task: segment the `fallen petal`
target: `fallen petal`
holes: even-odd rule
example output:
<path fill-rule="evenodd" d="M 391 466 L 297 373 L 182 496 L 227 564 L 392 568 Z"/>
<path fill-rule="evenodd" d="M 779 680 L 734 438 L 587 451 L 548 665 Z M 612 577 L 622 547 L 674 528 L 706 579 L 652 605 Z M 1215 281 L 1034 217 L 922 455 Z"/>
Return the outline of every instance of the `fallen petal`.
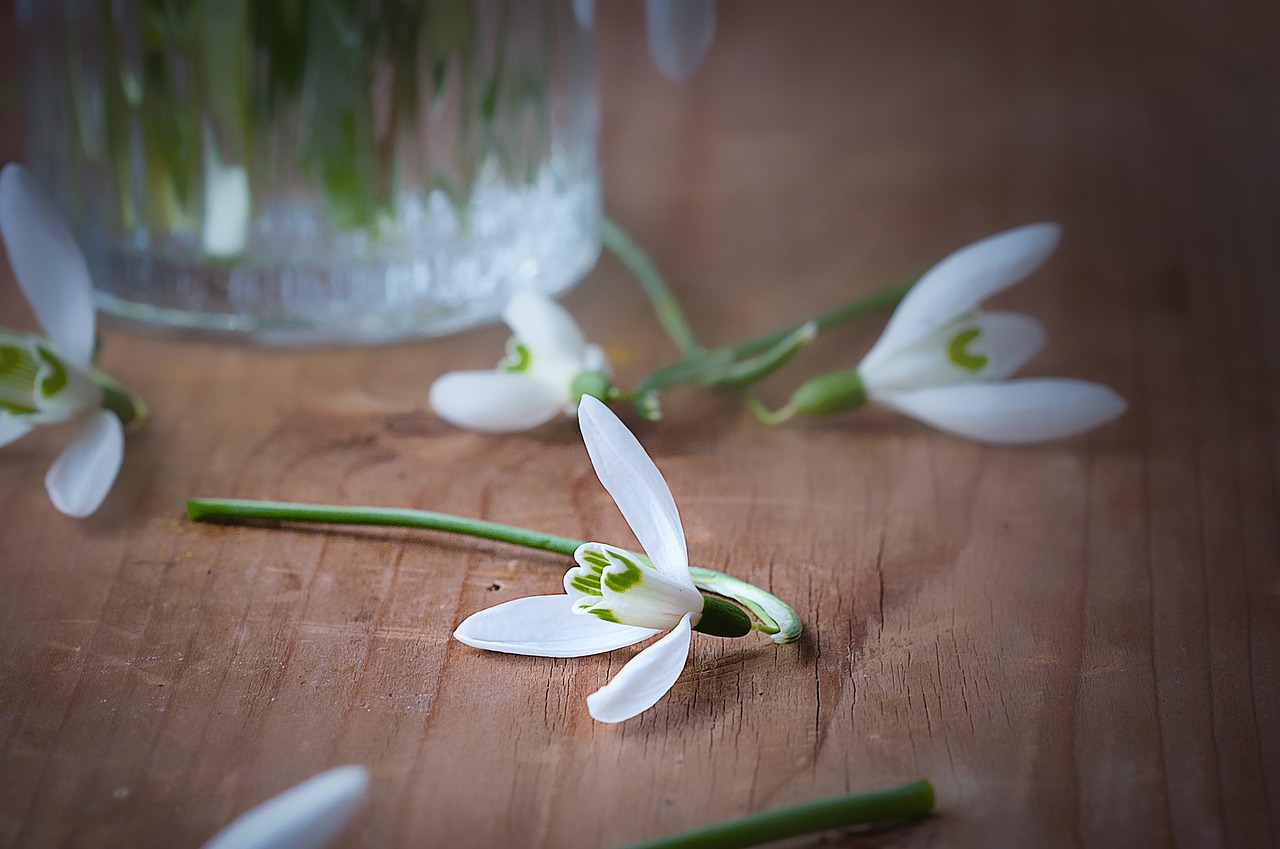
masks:
<path fill-rule="evenodd" d="M 82 368 L 89 366 L 95 345 L 94 306 L 91 278 L 82 254 L 61 216 L 39 186 L 34 176 L 21 165 L 10 163 L 0 170 L 0 229 L 17 282 L 48 337 L 67 360 Z"/>
<path fill-rule="evenodd" d="M 969 245 L 949 255 L 922 276 L 910 290 L 891 318 L 883 334 L 863 360 L 860 369 L 873 371 L 881 367 L 886 359 L 972 310 L 988 298 L 1022 280 L 1042 264 L 1057 246 L 1062 229 L 1056 224 L 1043 223 L 1024 226 L 992 236 Z"/>
<path fill-rule="evenodd" d="M 592 396 L 584 396 L 579 404 L 578 415 L 585 445 L 600 481 L 611 496 L 656 568 L 668 577 L 692 587 L 692 580 L 689 576 L 687 550 L 681 522 L 674 500 L 659 470 L 634 436 L 605 404 Z"/>
<path fill-rule="evenodd" d="M 1114 390 L 1102 384 L 1063 378 L 1035 378 L 1003 382 L 966 384 L 899 392 L 879 393 L 871 397 L 876 401 L 945 431 L 984 443 L 1006 445 L 1031 443 L 1064 438 L 1085 432 L 1114 419 L 1125 411 L 1127 404 Z"/>
<path fill-rule="evenodd" d="M 369 782 L 368 771 L 358 766 L 346 766 L 324 772 L 292 788 L 243 814 L 216 834 L 202 849 L 318 849 L 330 842 L 346 824 L 362 802 Z"/>
<path fill-rule="evenodd" d="M 475 613 L 462 622 L 454 633 L 454 637 L 467 645 L 486 650 L 539 657 L 577 657 L 606 652 L 637 643 L 659 632 L 652 629 L 614 624 L 591 616 L 572 613 L 574 599 L 567 595 L 521 597 Z"/>
<path fill-rule="evenodd" d="M 429 403 L 440 417 L 459 427 L 487 433 L 508 433 L 531 429 L 549 421 L 561 412 L 566 399 L 553 386 L 527 374 L 492 371 L 464 371 L 447 373 L 436 380 L 430 388 Z"/>
<path fill-rule="evenodd" d="M 587 698 L 589 713 L 598 721 L 610 723 L 620 722 L 635 716 L 652 706 L 668 692 L 680 675 L 687 660 L 691 639 L 691 614 L 686 614 L 671 632 L 632 658 L 610 682 Z"/>
<path fill-rule="evenodd" d="M 648 41 L 651 55 L 658 68 L 671 79 L 681 82 L 692 75 L 709 49 L 715 34 L 716 9 L 714 0 L 646 0 L 646 10 Z"/>
<path fill-rule="evenodd" d="M 97 510 L 113 485 L 122 463 L 124 442 L 123 428 L 116 414 L 104 409 L 98 409 L 87 415 L 79 433 L 54 461 L 45 478 L 46 488 L 55 507 L 64 514 L 77 518 L 84 518 Z"/>

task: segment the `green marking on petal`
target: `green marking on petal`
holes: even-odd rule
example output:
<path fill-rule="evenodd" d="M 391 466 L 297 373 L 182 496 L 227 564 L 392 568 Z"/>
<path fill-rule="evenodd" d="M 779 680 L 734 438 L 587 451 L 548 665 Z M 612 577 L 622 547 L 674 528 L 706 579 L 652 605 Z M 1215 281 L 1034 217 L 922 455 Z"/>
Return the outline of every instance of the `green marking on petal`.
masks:
<path fill-rule="evenodd" d="M 0 408 L 19 414 L 30 414 L 36 412 L 38 405 L 35 398 L 36 382 L 39 375 L 40 367 L 30 348 L 20 345 L 0 345 Z"/>
<path fill-rule="evenodd" d="M 595 568 L 602 570 L 609 565 L 609 561 L 606 555 L 601 551 L 594 549 L 582 549 L 580 559 Z"/>
<path fill-rule="evenodd" d="M 507 355 L 499 365 L 499 370 L 516 373 L 527 372 L 531 367 L 533 358 L 531 350 L 513 336 L 507 345 Z"/>
<path fill-rule="evenodd" d="M 620 624 L 619 620 L 612 610 L 607 608 L 593 607 L 583 609 L 585 613 L 595 616 L 603 621 Z"/>
<path fill-rule="evenodd" d="M 569 586 L 574 589 L 585 594 L 595 596 L 602 596 L 599 575 L 589 575 L 580 573 L 575 575 L 569 581 Z"/>
<path fill-rule="evenodd" d="M 976 372 L 982 369 L 990 361 L 987 356 L 973 353 L 967 350 L 967 346 L 978 338 L 982 332 L 979 328 L 970 328 L 961 331 L 952 339 L 948 346 L 948 358 L 958 366 L 970 371 Z"/>
<path fill-rule="evenodd" d="M 612 591 L 621 593 L 641 583 L 643 579 L 643 574 L 641 568 L 637 563 L 619 558 L 622 568 L 609 570 L 603 574 L 603 584 Z"/>
<path fill-rule="evenodd" d="M 55 395 L 66 387 L 68 382 L 68 377 L 66 368 L 56 356 L 42 346 L 37 346 L 37 350 L 43 362 L 50 369 L 49 374 L 40 382 L 40 391 L 44 397 L 49 398 Z"/>

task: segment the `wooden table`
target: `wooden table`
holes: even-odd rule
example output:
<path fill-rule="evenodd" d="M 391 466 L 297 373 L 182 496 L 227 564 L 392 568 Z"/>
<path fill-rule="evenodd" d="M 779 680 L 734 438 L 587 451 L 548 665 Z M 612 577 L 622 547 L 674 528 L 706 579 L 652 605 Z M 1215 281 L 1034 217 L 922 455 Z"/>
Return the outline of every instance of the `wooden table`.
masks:
<path fill-rule="evenodd" d="M 608 848 L 791 803 L 928 776 L 938 789 L 936 818 L 873 838 L 828 836 L 820 845 L 923 847 L 1273 846 L 1280 835 L 1280 340 L 1280 67 L 1276 4 L 1133 0 L 770 4 L 722 2 L 718 36 L 704 67 L 683 86 L 660 77 L 646 55 L 638 3 L 602 4 L 603 157 L 608 208 L 660 262 L 704 343 L 723 343 L 780 326 L 915 272 L 968 241 L 1029 220 L 1059 220 L 1067 233 L 1056 258 L 997 305 L 1038 315 L 1052 341 L 1026 372 L 1105 381 L 1132 402 L 1124 418 L 1085 437 L 1021 450 L 979 447 L 880 411 L 765 429 L 730 396 L 678 390 L 657 425 L 627 418 L 666 475 L 681 508 L 693 561 L 767 585 L 801 610 L 808 631 L 799 645 L 697 638 L 686 673 L 659 706 L 618 727 L 593 723 L 583 702 L 630 654 L 557 661 L 480 653 L 449 637 L 461 618 L 492 603 L 559 587 L 562 559 L 422 532 L 277 530 L 196 525 L 184 518 L 183 499 L 195 494 L 437 508 L 583 538 L 629 542 L 627 528 L 591 471 L 572 421 L 501 439 L 457 431 L 424 408 L 428 383 L 448 368 L 489 366 L 506 336 L 493 327 L 442 340 L 371 349 L 278 351 L 104 331 L 101 363 L 151 402 L 155 419 L 129 442 L 123 473 L 101 512 L 82 522 L 55 513 L 41 479 L 68 432 L 51 427 L 0 452 L 0 846 L 195 847 L 242 810 L 329 766 L 359 762 L 373 771 L 372 797 L 341 846 Z M 632 279 L 608 258 L 565 301 L 614 355 L 624 384 L 674 356 Z M 779 403 L 799 377 L 854 363 L 880 329 L 877 321 L 824 338 L 763 392 Z M 0 126 L 3 158 L 20 156 L 21 120 L 10 111 Z M 4 269 L 3 323 L 29 323 Z M 14 81 L 13 28 L 5 15 L 2 67 Z"/>

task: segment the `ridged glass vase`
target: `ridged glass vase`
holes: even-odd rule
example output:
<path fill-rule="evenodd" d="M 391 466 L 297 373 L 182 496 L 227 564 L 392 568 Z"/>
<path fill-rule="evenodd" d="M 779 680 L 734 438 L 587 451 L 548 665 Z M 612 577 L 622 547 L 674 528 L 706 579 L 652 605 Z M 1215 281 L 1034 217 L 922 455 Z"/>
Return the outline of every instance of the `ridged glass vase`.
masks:
<path fill-rule="evenodd" d="M 29 160 L 70 218 L 90 261 L 102 309 L 125 319 L 157 325 L 245 335 L 271 343 L 372 342 L 445 333 L 494 318 L 518 286 L 556 295 L 590 269 L 599 252 L 600 193 L 595 151 L 598 124 L 593 35 L 574 15 L 572 0 L 21 0 L 18 11 L 28 49 Z"/>

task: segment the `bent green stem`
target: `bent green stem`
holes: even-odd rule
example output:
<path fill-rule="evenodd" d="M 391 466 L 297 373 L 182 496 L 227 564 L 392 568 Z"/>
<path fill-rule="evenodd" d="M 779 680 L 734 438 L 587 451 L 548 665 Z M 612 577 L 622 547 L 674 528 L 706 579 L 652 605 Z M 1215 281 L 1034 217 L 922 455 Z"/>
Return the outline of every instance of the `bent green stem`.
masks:
<path fill-rule="evenodd" d="M 490 521 L 431 511 L 400 508 L 345 506 L 235 499 L 192 498 L 187 501 L 187 514 L 196 521 L 234 523 L 273 522 L 401 527 L 440 531 L 502 542 L 572 557 L 583 541 Z M 803 629 L 795 609 L 763 589 L 718 571 L 692 566 L 689 573 L 699 588 L 740 602 L 758 618 L 752 629 L 767 633 L 776 644 L 797 641 Z"/>
<path fill-rule="evenodd" d="M 928 781 L 924 780 L 901 786 L 817 801 L 752 816 L 669 837 L 631 846 L 626 849 L 741 849 L 825 830 L 916 819 L 926 816 L 932 811 L 935 801 L 934 790 Z"/>
<path fill-rule="evenodd" d="M 600 233 L 602 242 L 627 268 L 637 279 L 649 300 L 662 326 L 683 357 L 690 357 L 704 350 L 696 340 L 678 303 L 668 288 L 663 277 L 649 256 L 619 226 L 606 216 L 602 216 L 600 222 Z"/>

